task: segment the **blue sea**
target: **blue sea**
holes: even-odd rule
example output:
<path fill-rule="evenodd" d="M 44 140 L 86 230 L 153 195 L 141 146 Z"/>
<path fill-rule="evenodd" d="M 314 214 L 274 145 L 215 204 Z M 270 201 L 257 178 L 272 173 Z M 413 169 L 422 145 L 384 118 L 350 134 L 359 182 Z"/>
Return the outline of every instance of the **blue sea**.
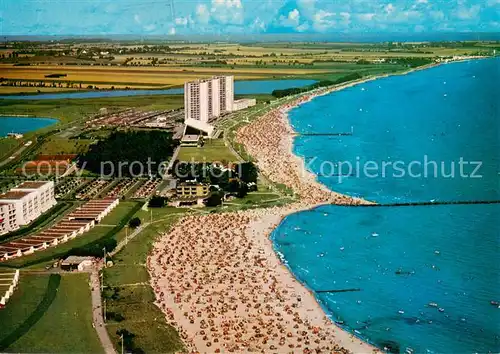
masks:
<path fill-rule="evenodd" d="M 358 336 L 379 346 L 402 352 L 409 348 L 419 353 L 451 353 L 500 352 L 500 308 L 489 303 L 500 299 L 500 204 L 446 205 L 365 208 L 326 206 L 288 216 L 272 235 L 275 248 L 299 280 L 312 290 L 328 314 Z M 320 181 L 334 190 L 383 203 L 426 201 L 451 201 L 500 200 L 500 154 L 499 103 L 500 62 L 499 58 L 449 64 L 405 75 L 379 79 L 318 98 L 291 111 L 290 120 L 298 133 L 326 133 L 353 132 L 353 136 L 298 136 L 295 142 L 295 152 L 304 158 Z M 400 171 L 389 167 L 397 161 Z M 386 172 L 382 174 L 382 162 L 386 162 Z M 347 289 L 351 292 L 322 292 Z M 346 170 L 339 173 L 339 161 Z M 347 170 L 347 161 L 353 166 L 352 171 Z"/>
<path fill-rule="evenodd" d="M 39 118 L 17 117 L 3 117 L 3 115 L 0 119 L 0 137 L 4 137 L 11 133 L 18 133 L 22 134 L 44 128 L 49 126 L 58 122 L 58 120 L 49 118 Z"/>

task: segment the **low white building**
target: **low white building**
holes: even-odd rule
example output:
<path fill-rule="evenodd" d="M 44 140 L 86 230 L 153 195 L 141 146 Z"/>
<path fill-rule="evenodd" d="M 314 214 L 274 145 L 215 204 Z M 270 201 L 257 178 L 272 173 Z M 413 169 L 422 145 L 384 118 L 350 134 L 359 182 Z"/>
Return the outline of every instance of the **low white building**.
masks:
<path fill-rule="evenodd" d="M 27 181 L 5 193 L 0 196 L 0 235 L 17 229 L 21 226 L 26 225 L 30 223 L 57 204 L 54 194 L 54 182 L 50 181 Z"/>
<path fill-rule="evenodd" d="M 92 267 L 93 261 L 94 261 L 92 257 L 91 257 L 70 256 L 61 262 L 61 268 L 64 270 L 74 270 L 83 271 L 88 268 Z"/>
<path fill-rule="evenodd" d="M 233 111 L 237 111 L 248 108 L 248 107 L 255 106 L 256 104 L 256 99 L 242 99 L 238 100 L 235 100 L 233 103 Z"/>

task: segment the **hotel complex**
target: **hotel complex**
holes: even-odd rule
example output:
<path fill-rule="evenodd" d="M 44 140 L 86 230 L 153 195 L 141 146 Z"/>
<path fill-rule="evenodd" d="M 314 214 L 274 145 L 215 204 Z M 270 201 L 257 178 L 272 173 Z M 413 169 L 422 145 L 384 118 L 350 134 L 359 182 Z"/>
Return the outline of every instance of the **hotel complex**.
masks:
<path fill-rule="evenodd" d="M 203 132 L 211 136 L 215 127 L 208 123 L 214 118 L 233 110 L 234 92 L 234 76 L 221 76 L 208 79 L 185 82 L 184 90 L 185 124 L 187 126 Z"/>
<path fill-rule="evenodd" d="M 0 196 L 0 235 L 17 230 L 19 228 L 30 223 L 51 208 L 57 203 L 54 196 L 54 182 L 50 181 L 27 181 L 5 193 Z"/>

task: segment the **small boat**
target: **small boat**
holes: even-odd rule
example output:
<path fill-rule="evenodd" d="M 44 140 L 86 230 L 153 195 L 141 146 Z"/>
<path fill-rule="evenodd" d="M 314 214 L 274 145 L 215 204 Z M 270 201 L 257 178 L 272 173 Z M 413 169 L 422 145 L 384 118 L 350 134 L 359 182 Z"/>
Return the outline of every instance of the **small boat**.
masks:
<path fill-rule="evenodd" d="M 444 312 L 445 311 L 444 308 L 439 308 L 438 311 L 440 312 Z"/>
<path fill-rule="evenodd" d="M 374 237 L 378 237 L 379 235 L 379 234 L 374 232 L 374 234 L 373 232 L 371 236 Z"/>
<path fill-rule="evenodd" d="M 405 312 L 403 310 L 399 310 L 398 313 L 400 314 L 404 314 Z"/>
<path fill-rule="evenodd" d="M 490 301 L 490 304 L 493 306 L 500 306 L 500 303 L 497 301 L 492 301 L 494 300 Z"/>
<path fill-rule="evenodd" d="M 437 255 L 441 254 L 440 253 L 440 251 L 436 250 L 434 253 Z"/>
<path fill-rule="evenodd" d="M 344 251 L 345 247 L 341 247 L 340 250 L 343 251 Z"/>
<path fill-rule="evenodd" d="M 438 306 L 438 304 L 434 302 L 431 302 L 427 305 L 430 307 L 432 307 L 437 308 Z"/>
<path fill-rule="evenodd" d="M 365 88 L 361 88 L 362 91 L 365 91 Z"/>

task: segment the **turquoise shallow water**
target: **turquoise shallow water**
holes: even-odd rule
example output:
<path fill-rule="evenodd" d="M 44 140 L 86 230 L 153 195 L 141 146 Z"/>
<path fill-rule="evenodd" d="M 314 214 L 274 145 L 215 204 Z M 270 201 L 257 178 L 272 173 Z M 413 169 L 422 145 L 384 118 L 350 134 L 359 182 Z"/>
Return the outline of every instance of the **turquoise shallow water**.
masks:
<path fill-rule="evenodd" d="M 500 204 L 489 205 L 439 205 L 434 206 L 361 208 L 328 206 L 288 216 L 272 235 L 275 247 L 294 274 L 314 292 L 327 313 L 357 335 L 382 347 L 387 346 L 404 351 L 409 347 L 418 352 L 453 353 L 500 352 L 500 310 L 489 301 L 500 301 L 500 226 Z M 354 135 L 345 137 L 317 136 L 303 136 L 296 139 L 295 152 L 309 161 L 316 156 L 316 161 L 309 166 L 322 182 L 332 189 L 385 203 L 407 201 L 499 200 L 499 167 L 500 141 L 498 96 L 499 59 L 450 64 L 404 76 L 381 79 L 316 99 L 290 112 L 291 121 L 298 132 L 348 132 L 354 125 Z M 449 163 L 461 159 L 482 162 L 481 178 L 446 177 L 441 175 L 416 178 L 352 176 L 338 183 L 338 176 L 326 176 L 320 172 L 321 161 L 355 161 L 358 155 L 361 161 L 423 161 L 424 154 L 439 162 Z M 327 293 L 315 291 L 357 289 L 361 291 Z M 473 171 L 464 167 L 464 175 Z M 437 303 L 437 309 L 428 303 Z"/>
<path fill-rule="evenodd" d="M 21 134 L 40 129 L 51 125 L 57 123 L 57 119 L 45 118 L 9 117 L 0 117 L 0 137 L 7 136 L 8 133 L 21 133 Z"/>

